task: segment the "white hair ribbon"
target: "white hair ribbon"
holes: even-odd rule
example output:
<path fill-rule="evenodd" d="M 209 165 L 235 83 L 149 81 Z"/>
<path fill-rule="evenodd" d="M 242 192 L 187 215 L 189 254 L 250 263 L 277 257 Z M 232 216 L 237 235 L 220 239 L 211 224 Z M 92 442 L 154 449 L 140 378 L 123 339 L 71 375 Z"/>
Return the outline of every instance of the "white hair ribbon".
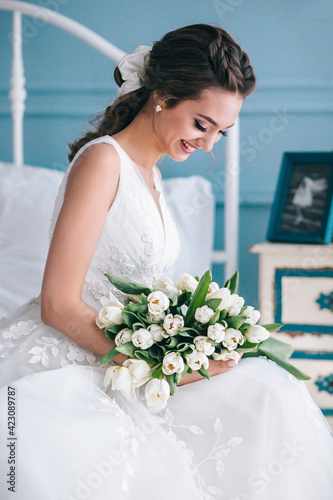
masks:
<path fill-rule="evenodd" d="M 118 90 L 118 97 L 140 88 L 143 86 L 145 73 L 145 62 L 146 64 L 152 47 L 143 45 L 136 48 L 133 53 L 127 54 L 119 61 L 118 66 L 121 76 L 124 81 Z"/>

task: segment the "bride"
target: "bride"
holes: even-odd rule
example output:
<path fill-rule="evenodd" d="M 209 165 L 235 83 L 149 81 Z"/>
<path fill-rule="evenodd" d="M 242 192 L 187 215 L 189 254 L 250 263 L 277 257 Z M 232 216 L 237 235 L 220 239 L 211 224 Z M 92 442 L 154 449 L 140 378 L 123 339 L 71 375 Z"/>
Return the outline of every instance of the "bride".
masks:
<path fill-rule="evenodd" d="M 107 272 L 148 284 L 166 272 L 177 256 L 179 244 L 176 228 L 169 214 L 161 187 L 161 175 L 155 164 L 164 153 L 181 163 L 198 149 L 209 151 L 234 123 L 245 99 L 255 88 L 255 76 L 248 57 L 223 29 L 200 24 L 182 28 L 167 34 L 152 47 L 141 46 L 121 60 L 115 71 L 115 80 L 120 88 L 118 98 L 99 118 L 94 130 L 70 145 L 69 166 L 57 198 L 50 230 L 51 240 L 40 298 L 33 299 L 0 323 L 1 390 L 0 394 L 1 420 L 1 498 L 27 500 L 122 499 L 231 500 L 329 500 L 333 496 L 333 447 L 331 434 L 323 416 L 303 384 L 264 358 L 250 358 L 239 362 L 210 361 L 211 381 L 200 378 L 199 373 L 187 374 L 163 413 L 151 414 L 140 398 L 131 402 L 103 385 L 105 369 L 99 366 L 99 360 L 113 345 L 95 323 L 101 297 L 111 292 L 123 299 L 103 275 Z M 126 357 L 120 353 L 114 360 L 120 365 Z"/>

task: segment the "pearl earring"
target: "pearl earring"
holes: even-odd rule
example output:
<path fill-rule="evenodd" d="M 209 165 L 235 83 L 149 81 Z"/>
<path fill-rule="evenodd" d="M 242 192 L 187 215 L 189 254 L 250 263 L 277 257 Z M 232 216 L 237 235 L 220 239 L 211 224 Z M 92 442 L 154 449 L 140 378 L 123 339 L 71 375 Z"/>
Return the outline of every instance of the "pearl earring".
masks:
<path fill-rule="evenodd" d="M 156 112 L 160 112 L 162 109 L 160 105 L 158 104 L 155 109 Z"/>

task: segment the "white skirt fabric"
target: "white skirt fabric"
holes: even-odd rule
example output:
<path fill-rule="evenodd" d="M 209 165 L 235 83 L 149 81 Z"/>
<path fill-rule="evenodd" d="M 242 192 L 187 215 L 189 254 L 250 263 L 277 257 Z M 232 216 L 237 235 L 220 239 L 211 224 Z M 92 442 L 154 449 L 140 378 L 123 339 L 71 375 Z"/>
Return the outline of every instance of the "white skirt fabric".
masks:
<path fill-rule="evenodd" d="M 326 421 L 303 384 L 271 362 L 261 358 L 240 360 L 239 365 L 222 375 L 177 388 L 176 395 L 170 398 L 166 410 L 154 415 L 149 412 L 140 398 L 132 403 L 116 392 L 103 390 L 104 368 L 71 365 L 58 369 L 41 371 L 21 378 L 0 390 L 1 426 L 1 478 L 0 495 L 1 499 L 48 500 L 165 500 L 226 500 L 331 500 L 333 488 L 333 439 Z M 8 422 L 8 391 L 15 392 L 15 433 L 10 437 Z M 10 478 L 15 486 L 15 496 L 10 489 Z M 14 470 L 10 468 L 9 459 L 14 459 Z"/>

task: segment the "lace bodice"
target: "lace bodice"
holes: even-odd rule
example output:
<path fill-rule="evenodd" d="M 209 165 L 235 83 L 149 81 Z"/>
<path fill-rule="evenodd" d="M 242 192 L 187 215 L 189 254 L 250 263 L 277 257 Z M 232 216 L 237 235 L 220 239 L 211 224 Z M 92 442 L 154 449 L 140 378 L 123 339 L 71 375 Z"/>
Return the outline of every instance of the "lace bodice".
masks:
<path fill-rule="evenodd" d="M 119 155 L 121 163 L 119 184 L 115 199 L 107 215 L 104 227 L 96 247 L 84 284 L 82 295 L 83 300 L 96 310 L 100 309 L 100 298 L 111 290 L 121 301 L 121 293 L 117 291 L 103 273 L 107 273 L 129 278 L 149 285 L 153 279 L 165 273 L 167 269 L 175 260 L 179 251 L 179 239 L 176 227 L 170 216 L 163 194 L 161 182 L 154 166 L 154 181 L 155 187 L 160 193 L 159 199 L 162 217 L 151 193 L 137 167 L 127 154 L 111 136 L 105 136 L 91 141 L 79 150 L 69 166 L 59 190 L 50 226 L 50 239 L 63 202 L 68 174 L 73 164 L 80 154 L 90 145 L 102 142 L 112 144 L 116 149 Z"/>

